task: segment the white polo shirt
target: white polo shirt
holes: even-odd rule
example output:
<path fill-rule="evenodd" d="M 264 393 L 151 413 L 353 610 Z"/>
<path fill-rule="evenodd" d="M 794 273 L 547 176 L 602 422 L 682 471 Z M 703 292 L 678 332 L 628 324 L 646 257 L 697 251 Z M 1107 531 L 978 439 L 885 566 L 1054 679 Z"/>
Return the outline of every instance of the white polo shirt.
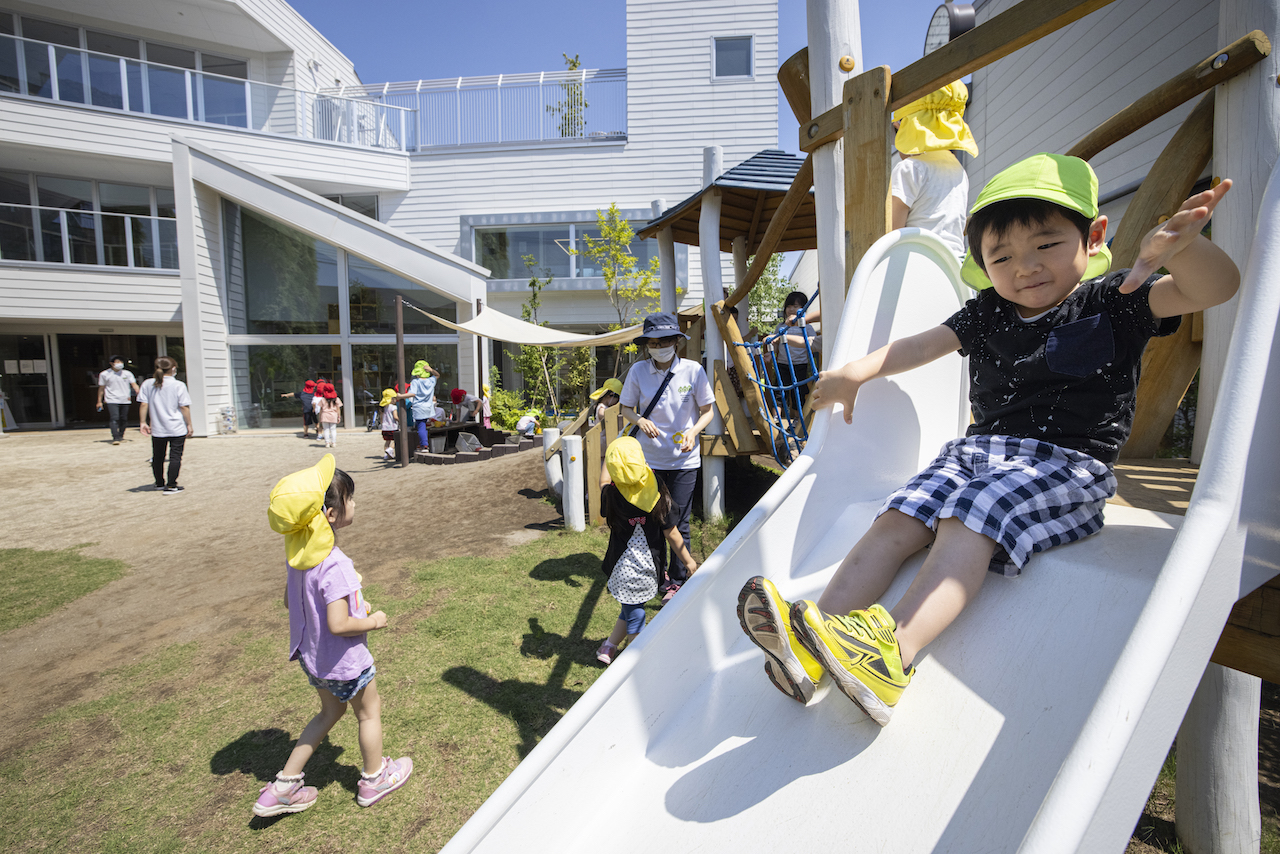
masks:
<path fill-rule="evenodd" d="M 153 437 L 164 438 L 186 436 L 188 431 L 181 407 L 191 407 L 191 400 L 186 385 L 175 377 L 165 376 L 160 388 L 156 389 L 154 378 L 149 378 L 142 383 L 138 395 L 138 401 L 147 403 L 149 407 L 148 416 Z"/>
<path fill-rule="evenodd" d="M 654 470 L 678 470 L 697 469 L 701 463 L 698 448 L 686 453 L 681 452 L 675 434 L 682 434 L 696 423 L 702 406 L 714 403 L 714 392 L 701 365 L 695 361 L 680 358 L 672 365 L 673 377 L 649 417 L 661 433 L 657 439 L 650 438 L 641 430 L 635 435 L 643 449 L 647 464 Z M 633 365 L 628 372 L 621 395 L 621 405 L 633 409 L 641 416 L 655 395 L 667 372 L 656 367 L 650 358 Z"/>
<path fill-rule="evenodd" d="M 109 367 L 98 375 L 98 386 L 104 387 L 104 403 L 127 404 L 132 400 L 132 386 L 137 383 L 134 376 L 129 370 L 123 370 L 118 373 Z"/>

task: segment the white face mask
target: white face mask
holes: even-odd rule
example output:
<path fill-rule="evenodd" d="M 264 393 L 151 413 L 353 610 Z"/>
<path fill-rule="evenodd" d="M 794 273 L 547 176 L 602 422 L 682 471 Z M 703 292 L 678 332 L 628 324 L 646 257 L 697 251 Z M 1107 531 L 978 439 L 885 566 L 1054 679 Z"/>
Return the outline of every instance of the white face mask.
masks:
<path fill-rule="evenodd" d="M 673 345 L 665 347 L 650 347 L 648 351 L 651 358 L 658 362 L 665 363 L 672 360 L 677 348 Z"/>
<path fill-rule="evenodd" d="M 112 369 L 118 372 L 122 371 L 123 367 L 124 367 L 122 363 L 112 363 Z"/>

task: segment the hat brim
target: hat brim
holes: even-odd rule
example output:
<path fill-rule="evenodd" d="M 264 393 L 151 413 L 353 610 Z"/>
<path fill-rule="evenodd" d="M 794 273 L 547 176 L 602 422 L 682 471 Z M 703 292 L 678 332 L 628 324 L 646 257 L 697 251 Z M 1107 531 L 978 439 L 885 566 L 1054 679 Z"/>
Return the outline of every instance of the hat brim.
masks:
<path fill-rule="evenodd" d="M 961 279 L 974 290 L 984 290 L 993 287 L 993 283 L 973 258 L 973 252 L 971 248 L 966 253 L 961 268 Z M 1089 258 L 1082 281 L 1092 279 L 1105 274 L 1109 271 L 1112 263 L 1112 257 L 1109 247 L 1104 243 L 1096 254 Z"/>
<path fill-rule="evenodd" d="M 336 466 L 333 454 L 325 454 L 314 466 L 283 478 L 272 491 L 271 498 L 272 506 L 268 513 L 272 528 L 284 534 L 288 565 L 296 569 L 305 570 L 320 564 L 334 547 L 334 533 L 324 512 L 324 497 L 332 481 Z M 288 521 L 273 509 L 278 500 L 288 501 L 291 496 L 308 501 L 307 508 L 311 515 L 294 527 L 287 529 Z"/>
<path fill-rule="evenodd" d="M 690 338 L 687 334 L 680 332 L 678 328 L 664 327 L 653 329 L 636 337 L 634 341 L 645 341 L 665 338 L 670 337 L 681 337 L 686 339 Z"/>

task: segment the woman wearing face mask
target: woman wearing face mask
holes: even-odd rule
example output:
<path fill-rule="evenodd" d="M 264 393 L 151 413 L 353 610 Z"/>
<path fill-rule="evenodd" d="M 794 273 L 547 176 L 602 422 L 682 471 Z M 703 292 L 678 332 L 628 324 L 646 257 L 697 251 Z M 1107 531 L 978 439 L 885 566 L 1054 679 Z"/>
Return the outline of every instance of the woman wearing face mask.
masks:
<path fill-rule="evenodd" d="M 124 438 L 131 401 L 130 389 L 135 396 L 140 388 L 135 377 L 130 371 L 126 370 L 123 357 L 116 355 L 110 358 L 111 367 L 101 372 L 98 378 L 97 411 L 101 412 L 105 404 L 109 414 L 109 424 L 113 445 L 120 445 Z"/>
<path fill-rule="evenodd" d="M 626 422 L 636 426 L 635 437 L 640 443 L 647 463 L 670 494 L 677 513 L 677 527 L 687 546 L 690 542 L 689 520 L 700 461 L 699 436 L 712 419 L 713 391 L 703 368 L 697 361 L 676 357 L 676 344 L 689 336 L 681 334 L 675 315 L 658 312 L 645 318 L 642 333 L 635 342 L 647 351 L 648 358 L 632 366 L 628 373 L 620 396 L 621 412 Z M 672 550 L 666 574 L 663 600 L 668 601 L 687 577 L 686 567 Z"/>

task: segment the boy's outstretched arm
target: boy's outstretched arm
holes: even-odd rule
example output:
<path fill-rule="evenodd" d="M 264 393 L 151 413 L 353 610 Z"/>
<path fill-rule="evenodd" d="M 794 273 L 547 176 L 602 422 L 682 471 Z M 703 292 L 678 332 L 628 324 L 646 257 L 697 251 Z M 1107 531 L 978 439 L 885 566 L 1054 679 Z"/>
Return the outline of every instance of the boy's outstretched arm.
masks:
<path fill-rule="evenodd" d="M 1137 289 L 1157 268 L 1164 267 L 1170 272 L 1153 283 L 1149 297 L 1151 313 L 1160 318 L 1192 313 L 1224 302 L 1232 297 L 1238 288 L 1240 276 L 1238 268 L 1226 253 L 1200 234 L 1217 204 L 1233 184 L 1228 178 L 1214 188 L 1187 199 L 1174 216 L 1152 229 L 1144 238 L 1132 271 L 1119 288 L 1123 294 Z"/>
<path fill-rule="evenodd" d="M 844 405 L 844 421 L 851 423 L 853 405 L 861 385 L 878 378 L 904 372 L 921 366 L 958 350 L 961 345 L 953 330 L 943 324 L 919 334 L 896 340 L 876 351 L 833 370 L 820 372 L 812 399 L 814 410 L 833 406 L 836 402 Z"/>

